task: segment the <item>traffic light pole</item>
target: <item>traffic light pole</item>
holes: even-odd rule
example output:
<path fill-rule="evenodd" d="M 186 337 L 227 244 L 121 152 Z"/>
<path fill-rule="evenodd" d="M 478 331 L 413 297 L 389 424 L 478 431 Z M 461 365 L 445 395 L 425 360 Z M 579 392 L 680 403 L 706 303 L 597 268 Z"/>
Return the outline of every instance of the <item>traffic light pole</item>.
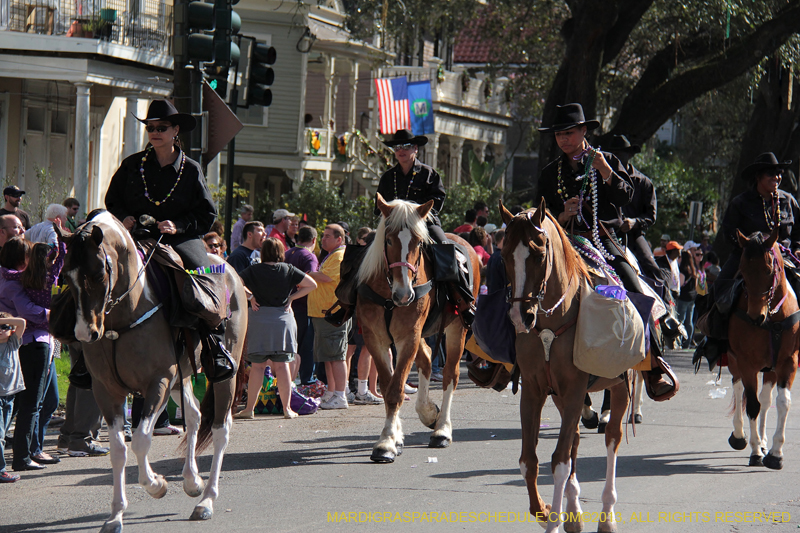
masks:
<path fill-rule="evenodd" d="M 231 248 L 231 231 L 233 203 L 234 170 L 235 152 L 235 135 L 228 145 L 227 152 L 226 175 L 225 214 L 224 230 L 229 251 Z M 237 61 L 235 69 L 234 82 L 231 86 L 229 107 L 234 114 L 237 114 L 238 104 L 238 86 L 239 64 Z M 238 46 L 241 47 L 241 41 L 242 37 L 238 35 Z"/>
<path fill-rule="evenodd" d="M 197 127 L 191 132 L 190 139 L 189 157 L 195 161 L 201 164 L 203 132 L 204 126 L 203 122 L 202 99 L 202 91 L 203 75 L 199 67 L 199 63 L 195 63 L 195 67 L 191 72 L 191 113 L 197 121 Z"/>

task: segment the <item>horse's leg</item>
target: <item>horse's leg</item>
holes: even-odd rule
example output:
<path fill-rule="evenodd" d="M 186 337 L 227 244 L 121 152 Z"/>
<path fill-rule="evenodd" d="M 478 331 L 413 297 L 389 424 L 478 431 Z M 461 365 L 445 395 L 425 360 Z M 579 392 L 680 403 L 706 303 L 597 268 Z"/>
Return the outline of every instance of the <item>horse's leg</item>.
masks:
<path fill-rule="evenodd" d="M 542 411 L 546 398 L 545 388 L 539 386 L 533 376 L 527 374 L 522 369 L 522 380 L 520 404 L 520 414 L 522 430 L 522 447 L 519 462 L 521 474 L 526 483 L 529 496 L 529 511 L 534 518 L 542 527 L 546 527 L 547 517 L 550 511 L 550 506 L 544 502 L 539 493 L 537 484 L 539 471 L 539 463 L 536 451 L 538 443 Z M 518 351 L 518 361 L 520 356 Z"/>
<path fill-rule="evenodd" d="M 596 429 L 599 422 L 599 417 L 596 411 L 592 410 L 592 401 L 588 391 L 585 396 L 584 404 L 582 408 L 581 419 L 582 424 L 588 429 Z"/>
<path fill-rule="evenodd" d="M 773 439 L 772 447 L 767 455 L 763 460 L 764 466 L 771 469 L 778 470 L 782 469 L 783 463 L 783 457 L 782 450 L 785 440 L 785 431 L 788 414 L 791 404 L 791 389 L 798 365 L 796 352 L 790 354 L 779 363 L 776 369 L 776 380 L 778 385 L 776 402 L 778 414 L 777 424 Z"/>
<path fill-rule="evenodd" d="M 189 520 L 209 520 L 213 515 L 213 505 L 219 493 L 219 479 L 224 453 L 228 444 L 232 421 L 231 408 L 235 390 L 235 380 L 231 379 L 226 381 L 215 383 L 207 392 L 213 394 L 213 413 L 205 413 L 214 417 L 211 427 L 213 450 L 213 457 L 208 479 L 200 501 L 196 506 Z"/>
<path fill-rule="evenodd" d="M 465 342 L 466 332 L 459 319 L 455 319 L 447 329 L 446 342 L 446 359 L 443 374 L 443 395 L 442 408 L 439 414 L 434 431 L 430 438 L 429 447 L 436 448 L 445 448 L 452 442 L 452 431 L 451 410 L 453 397 L 459 381 L 459 365 Z"/>
<path fill-rule="evenodd" d="M 393 367 L 390 346 L 387 338 L 384 342 L 372 331 L 367 326 L 363 331 L 364 342 L 370 352 L 377 367 L 386 414 L 384 427 L 370 457 L 372 461 L 382 463 L 392 463 L 396 456 L 402 454 L 402 427 L 399 417 L 399 410 L 404 397 L 404 390 L 405 378 L 402 371 L 396 372 Z M 398 354 L 403 352 L 398 344 Z M 362 319 L 363 323 L 368 323 L 367 321 Z"/>
<path fill-rule="evenodd" d="M 183 396 L 184 411 L 183 415 L 186 425 L 186 436 L 185 440 L 186 452 L 186 457 L 182 474 L 184 479 L 183 486 L 185 493 L 192 497 L 200 496 L 204 488 L 204 483 L 199 474 L 196 459 L 196 450 L 197 436 L 200 420 L 200 414 L 198 402 L 194 395 L 190 376 L 184 379 Z M 180 405 L 180 394 L 178 390 L 172 389 L 171 394 L 176 404 Z"/>
<path fill-rule="evenodd" d="M 431 361 L 432 356 L 430 348 L 423 339 L 420 343 L 415 360 L 417 367 L 419 379 L 419 385 L 416 397 L 415 409 L 421 422 L 427 427 L 434 429 L 439 411 L 438 407 L 430 397 L 430 378 L 432 366 Z"/>
<path fill-rule="evenodd" d="M 763 466 L 763 453 L 761 449 L 761 438 L 758 433 L 758 418 L 761 408 L 758 396 L 758 376 L 757 372 L 752 372 L 742 371 L 742 383 L 744 387 L 746 402 L 745 408 L 750 424 L 750 437 L 749 441 L 751 449 L 751 454 L 749 462 L 749 466 Z"/>
<path fill-rule="evenodd" d="M 580 493 L 580 486 L 577 477 L 577 461 L 578 445 L 580 438 L 579 427 L 575 427 L 576 434 L 573 440 L 572 450 L 570 458 L 571 462 L 571 471 L 565 489 L 566 508 L 567 516 L 563 526 L 566 533 L 578 533 L 583 531 L 584 524 L 581 516 L 582 510 L 579 499 Z"/>
<path fill-rule="evenodd" d="M 146 395 L 141 419 L 138 429 L 133 435 L 131 443 L 131 449 L 137 458 L 139 469 L 138 481 L 150 496 L 154 498 L 161 498 L 167 493 L 167 482 L 162 475 L 154 473 L 150 466 L 147 455 L 151 446 L 154 427 L 160 413 L 166 405 L 169 386 L 165 378 L 148 388 Z"/>
<path fill-rule="evenodd" d="M 734 404 L 733 411 L 733 431 L 728 440 L 730 446 L 736 450 L 742 450 L 746 448 L 747 444 L 747 438 L 744 429 L 743 407 L 744 391 L 744 385 L 742 383 L 737 361 L 734 357 L 730 357 L 728 367 L 732 377 L 733 399 Z"/>
<path fill-rule="evenodd" d="M 560 396 L 554 397 L 554 401 L 558 400 L 556 404 L 561 413 L 562 421 L 557 444 L 551 460 L 554 494 L 546 531 L 550 533 L 559 529 L 561 513 L 563 509 L 564 494 L 569 477 L 572 471 L 571 456 L 577 453 L 577 442 L 579 442 L 579 434 L 577 427 L 585 392 L 585 385 L 576 387 L 571 375 L 569 380 L 565 379 L 556 386 Z M 553 371 L 553 377 L 558 378 L 559 374 Z M 551 351 L 551 361 L 554 359 Z M 572 450 L 575 442 L 576 449 Z M 551 521 L 552 516 L 557 519 Z"/>
<path fill-rule="evenodd" d="M 125 467 L 127 460 L 127 450 L 123 432 L 125 417 L 124 408 L 124 398 L 112 398 L 106 389 L 99 383 L 95 381 L 93 388 L 94 395 L 108 425 L 110 456 L 112 468 L 113 489 L 111 514 L 101 529 L 101 533 L 120 533 L 123 528 L 123 514 L 127 507 L 127 501 L 125 491 Z"/>
<path fill-rule="evenodd" d="M 768 440 L 766 430 L 768 412 L 772 404 L 772 394 L 775 388 L 776 377 L 774 372 L 762 373 L 762 385 L 759 394 L 759 401 L 761 405 L 759 416 L 758 432 L 761 443 L 760 445 L 762 452 L 766 455 L 768 448 Z"/>
<path fill-rule="evenodd" d="M 635 373 L 629 372 L 626 376 L 626 380 L 610 388 L 611 414 L 605 433 L 605 442 L 607 450 L 607 462 L 606 481 L 602 495 L 603 506 L 598 525 L 598 532 L 602 533 L 617 532 L 617 524 L 614 509 L 617 499 L 616 484 L 616 464 L 617 456 L 622 437 L 622 421 L 629 404 L 627 380 L 629 384 L 630 376 L 635 377 Z"/>

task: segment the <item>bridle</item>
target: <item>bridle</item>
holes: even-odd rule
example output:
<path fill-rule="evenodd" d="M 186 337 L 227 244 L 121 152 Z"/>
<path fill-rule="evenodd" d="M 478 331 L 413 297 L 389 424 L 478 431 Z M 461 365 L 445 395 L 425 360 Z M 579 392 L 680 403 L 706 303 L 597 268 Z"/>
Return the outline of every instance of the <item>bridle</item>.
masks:
<path fill-rule="evenodd" d="M 788 296 L 788 291 L 786 291 L 783 297 L 775 306 L 774 308 L 770 309 L 771 304 L 780 281 L 780 275 L 783 271 L 783 267 L 773 250 L 771 247 L 768 253 L 772 260 L 772 269 L 771 267 L 772 280 L 770 288 L 762 293 L 761 294 L 766 297 L 767 305 L 767 317 L 774 316 L 781 308 Z"/>
<path fill-rule="evenodd" d="M 390 289 L 393 283 L 392 269 L 395 267 L 407 267 L 413 274 L 411 282 L 412 287 L 416 284 L 419 266 L 421 261 L 422 251 L 422 243 L 421 241 L 416 245 L 419 250 L 415 266 L 406 261 L 400 261 L 392 263 L 389 262 L 387 253 L 388 245 L 385 238 L 384 241 L 384 260 L 387 267 L 387 273 L 386 278 Z"/>

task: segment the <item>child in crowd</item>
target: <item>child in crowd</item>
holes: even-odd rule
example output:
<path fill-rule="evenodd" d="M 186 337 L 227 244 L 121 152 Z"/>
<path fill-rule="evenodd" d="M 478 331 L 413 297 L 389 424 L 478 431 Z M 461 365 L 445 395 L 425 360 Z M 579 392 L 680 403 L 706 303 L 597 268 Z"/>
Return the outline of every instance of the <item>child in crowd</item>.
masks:
<path fill-rule="evenodd" d="M 0 312 L 0 483 L 13 483 L 20 479 L 19 475 L 7 473 L 4 455 L 5 435 L 10 426 L 12 417 L 14 395 L 25 389 L 24 381 L 20 367 L 18 352 L 26 325 L 26 321 L 21 318 L 15 318 L 4 312 Z"/>

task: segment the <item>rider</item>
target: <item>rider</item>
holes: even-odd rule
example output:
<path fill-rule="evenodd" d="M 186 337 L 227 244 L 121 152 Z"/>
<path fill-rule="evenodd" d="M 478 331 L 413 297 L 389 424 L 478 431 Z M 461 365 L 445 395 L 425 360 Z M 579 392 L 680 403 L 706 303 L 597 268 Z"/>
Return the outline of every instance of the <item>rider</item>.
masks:
<path fill-rule="evenodd" d="M 447 243 L 438 215 L 442 208 L 446 194 L 441 178 L 433 168 L 420 162 L 417 158 L 418 148 L 427 144 L 428 140 L 426 136 L 414 136 L 409 130 L 403 129 L 396 132 L 391 139 L 384 141 L 385 146 L 393 148 L 398 164 L 383 174 L 380 179 L 377 191 L 387 202 L 397 199 L 408 200 L 421 205 L 433 199 L 433 207 L 427 222 L 427 228 L 431 237 L 436 244 L 432 247 L 435 260 L 435 268 L 434 279 L 441 282 L 448 282 L 451 290 L 451 299 L 457 306 L 459 314 L 465 326 L 469 327 L 474 320 L 475 307 L 473 294 L 468 278 L 458 266 L 460 260 L 467 261 L 457 257 L 455 245 Z M 351 316 L 356 300 L 356 288 L 353 280 L 356 270 L 353 265 L 364 251 L 348 245 L 342 265 L 342 280 L 337 294 L 342 310 L 334 315 L 336 319 Z M 377 193 L 375 215 L 380 215 L 377 205 Z"/>
<path fill-rule="evenodd" d="M 164 244 L 171 245 L 182 260 L 185 270 L 193 270 L 211 265 L 202 237 L 209 231 L 217 215 L 216 209 L 199 164 L 186 156 L 179 146 L 178 133 L 191 131 L 197 126 L 194 116 L 178 112 L 172 103 L 166 100 L 156 100 L 151 103 L 144 119 L 136 118 L 146 126 L 149 142 L 145 150 L 127 157 L 112 178 L 105 199 L 107 209 L 120 220 L 129 231 L 135 230 L 140 216 L 149 215 L 155 219 Z M 201 336 L 204 357 L 213 357 L 213 362 L 203 365 L 211 382 L 222 381 L 231 377 L 236 369 L 224 344 L 224 323 L 213 329 L 201 320 L 198 328 Z"/>
<path fill-rule="evenodd" d="M 756 231 L 768 236 L 774 227 L 774 220 L 779 219 L 779 229 L 778 242 L 794 254 L 800 254 L 800 207 L 793 195 L 779 188 L 782 178 L 783 169 L 788 168 L 791 161 L 779 162 L 773 152 L 767 152 L 760 155 L 742 171 L 741 177 L 750 187 L 731 201 L 722 221 L 721 230 L 724 237 L 734 248 L 711 289 L 714 301 L 719 301 L 723 290 L 730 285 L 738 270 L 742 254 L 737 237 L 737 230 L 747 237 Z M 693 359 L 696 365 L 702 355 L 708 359 L 711 369 L 720 355 L 727 350 L 726 336 L 727 319 L 721 332 L 713 331 L 698 348 Z M 796 276 L 786 275 L 790 282 L 796 280 Z M 793 284 L 796 292 L 800 288 Z"/>
<path fill-rule="evenodd" d="M 543 169 L 538 182 L 539 198 L 543 197 L 552 215 L 573 234 L 584 236 L 604 255 L 629 292 L 642 293 L 637 274 L 625 258 L 623 251 L 616 238 L 615 231 L 620 229 L 623 218 L 619 208 L 632 200 L 634 192 L 631 180 L 623 163 L 611 153 L 593 149 L 585 138 L 586 132 L 600 126 L 598 121 L 585 119 L 582 107 L 578 102 L 558 106 L 552 126 L 539 128 L 540 133 L 553 133 L 562 154 Z M 663 379 L 661 371 L 654 368 L 647 377 L 656 397 L 670 391 L 674 387 Z M 597 212 L 593 212 L 593 205 L 597 205 Z"/>

